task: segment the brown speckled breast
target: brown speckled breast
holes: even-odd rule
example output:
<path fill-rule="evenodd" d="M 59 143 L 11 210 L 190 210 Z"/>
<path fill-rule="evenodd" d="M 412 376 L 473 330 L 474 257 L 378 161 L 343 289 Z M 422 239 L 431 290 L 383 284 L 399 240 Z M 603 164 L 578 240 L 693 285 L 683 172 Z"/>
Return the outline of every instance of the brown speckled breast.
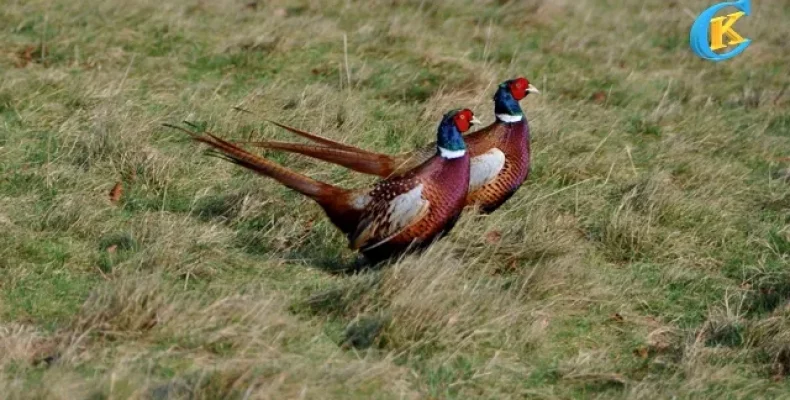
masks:
<path fill-rule="evenodd" d="M 509 199 L 520 187 L 527 178 L 530 170 L 530 145 L 529 128 L 525 118 L 522 122 L 510 123 L 501 123 L 495 124 L 491 131 L 477 138 L 472 135 L 467 139 L 472 155 L 482 154 L 494 147 L 498 148 L 505 154 L 505 161 L 502 169 L 495 179 L 475 191 L 468 194 L 466 201 L 468 205 L 477 204 L 482 212 L 487 213 L 493 212 Z"/>
<path fill-rule="evenodd" d="M 449 232 L 453 227 L 460 216 L 465 203 L 469 179 L 470 158 L 468 154 L 455 159 L 445 159 L 437 156 L 426 166 L 403 177 L 404 179 L 417 178 L 424 186 L 422 196 L 430 202 L 429 212 L 421 220 L 405 229 L 399 234 L 384 244 L 364 252 L 365 256 L 372 261 L 380 260 L 402 252 L 410 248 L 418 249 L 430 244 L 434 240 Z"/>

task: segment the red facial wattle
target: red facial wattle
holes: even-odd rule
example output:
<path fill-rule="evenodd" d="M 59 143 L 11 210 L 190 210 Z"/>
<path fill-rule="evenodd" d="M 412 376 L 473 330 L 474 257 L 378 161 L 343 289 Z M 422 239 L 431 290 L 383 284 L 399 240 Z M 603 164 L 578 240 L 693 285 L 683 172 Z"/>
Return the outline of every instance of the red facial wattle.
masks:
<path fill-rule="evenodd" d="M 454 118 L 454 122 L 459 132 L 463 133 L 469 130 L 471 126 L 471 122 L 473 115 L 471 111 L 466 109 L 457 113 Z"/>
<path fill-rule="evenodd" d="M 519 101 L 526 97 L 529 84 L 528 80 L 522 77 L 515 79 L 510 83 L 510 88 L 511 94 L 515 100 Z"/>

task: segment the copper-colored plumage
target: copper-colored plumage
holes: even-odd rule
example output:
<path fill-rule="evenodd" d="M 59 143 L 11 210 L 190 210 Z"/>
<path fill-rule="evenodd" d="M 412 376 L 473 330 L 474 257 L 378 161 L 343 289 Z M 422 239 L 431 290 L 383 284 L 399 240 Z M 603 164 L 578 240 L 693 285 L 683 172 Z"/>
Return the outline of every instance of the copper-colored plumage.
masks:
<path fill-rule="evenodd" d="M 483 212 L 492 212 L 498 208 L 514 194 L 528 177 L 530 170 L 530 143 L 529 128 L 525 119 L 520 122 L 505 124 L 495 123 L 481 130 L 466 136 L 465 140 L 470 150 L 471 157 L 484 153 L 493 148 L 501 150 L 505 156 L 504 166 L 494 179 L 476 190 L 469 193 L 467 197 L 467 204 L 478 204 Z"/>

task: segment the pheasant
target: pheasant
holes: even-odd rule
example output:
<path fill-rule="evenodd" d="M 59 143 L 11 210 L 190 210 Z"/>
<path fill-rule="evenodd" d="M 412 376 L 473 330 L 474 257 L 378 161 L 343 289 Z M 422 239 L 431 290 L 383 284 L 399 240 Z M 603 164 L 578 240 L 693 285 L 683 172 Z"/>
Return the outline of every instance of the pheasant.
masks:
<path fill-rule="evenodd" d="M 519 103 L 530 93 L 541 93 L 525 78 L 520 77 L 501 82 L 493 98 L 496 121 L 488 126 L 463 136 L 471 157 L 469 190 L 466 200 L 467 205 L 478 205 L 482 213 L 491 213 L 507 201 L 519 188 L 527 178 L 530 171 L 530 133 L 528 123 Z M 317 144 L 305 144 L 273 141 L 249 142 L 253 146 L 296 153 L 334 163 L 359 172 L 383 177 L 398 176 L 420 164 L 433 155 L 435 143 L 411 152 L 391 155 L 372 152 L 338 142 L 273 121 L 268 121 L 297 135 L 307 138 Z"/>
<path fill-rule="evenodd" d="M 312 199 L 320 205 L 332 223 L 347 236 L 350 248 L 359 251 L 369 262 L 376 263 L 413 249 L 423 248 L 452 229 L 463 208 L 469 180 L 470 160 L 462 135 L 478 122 L 469 108 L 447 112 L 439 125 L 434 154 L 412 169 L 377 183 L 371 188 L 353 190 L 341 188 L 315 180 L 286 168 L 263 157 L 255 155 L 232 143 L 207 132 L 202 134 L 174 125 L 164 124 L 169 127 L 183 131 L 197 141 L 211 146 L 214 154 L 231 162 L 271 178 L 292 189 Z"/>

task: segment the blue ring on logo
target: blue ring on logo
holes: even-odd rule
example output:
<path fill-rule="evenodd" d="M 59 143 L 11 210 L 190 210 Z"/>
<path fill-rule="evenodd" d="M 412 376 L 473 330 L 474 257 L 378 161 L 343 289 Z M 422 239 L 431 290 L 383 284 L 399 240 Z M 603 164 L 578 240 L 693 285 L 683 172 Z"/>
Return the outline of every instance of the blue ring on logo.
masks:
<path fill-rule="evenodd" d="M 700 14 L 692 26 L 690 33 L 690 43 L 692 51 L 700 57 L 706 59 L 716 62 L 726 60 L 734 57 L 743 52 L 750 44 L 751 40 L 747 39 L 732 50 L 723 54 L 717 54 L 710 49 L 710 45 L 708 39 L 710 31 L 710 21 L 719 10 L 728 7 L 734 7 L 743 12 L 748 17 L 751 13 L 751 7 L 750 0 L 737 0 L 739 1 L 719 3 L 707 9 Z"/>

